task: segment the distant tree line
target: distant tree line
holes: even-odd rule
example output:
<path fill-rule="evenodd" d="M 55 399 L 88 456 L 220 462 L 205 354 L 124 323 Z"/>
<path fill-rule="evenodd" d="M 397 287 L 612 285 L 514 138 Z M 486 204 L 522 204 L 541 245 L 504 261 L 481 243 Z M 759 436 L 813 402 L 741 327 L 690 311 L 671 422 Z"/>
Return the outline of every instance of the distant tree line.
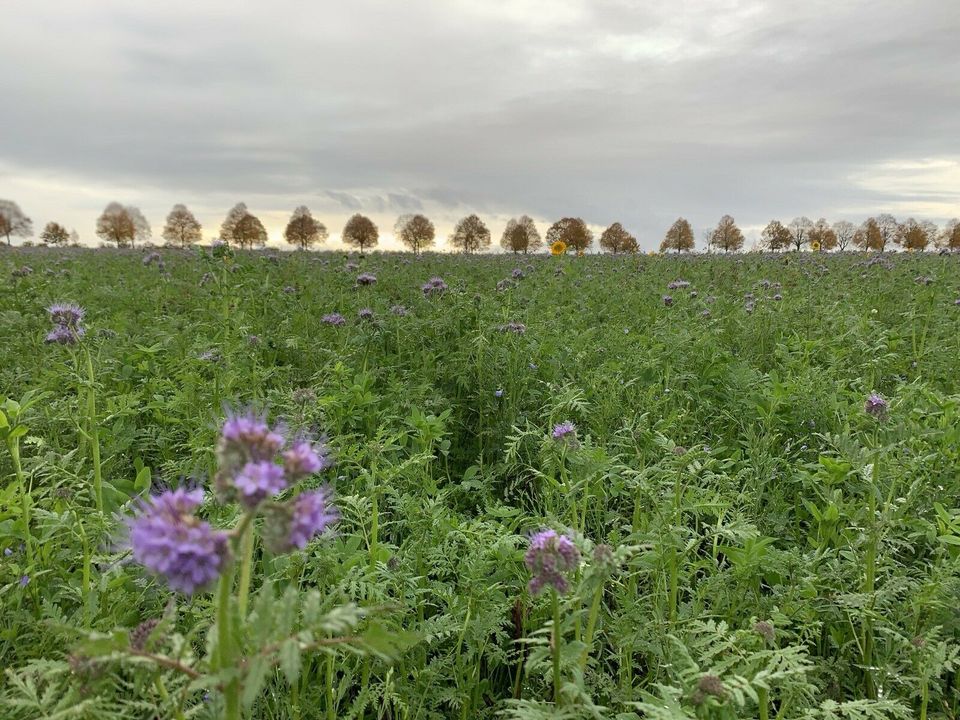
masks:
<path fill-rule="evenodd" d="M 815 222 L 803 215 L 785 223 L 772 219 L 763 230 L 756 249 L 773 252 L 807 249 L 820 252 L 853 249 L 885 251 L 896 246 L 909 251 L 923 251 L 931 247 L 960 250 L 960 220 L 954 218 L 941 230 L 934 223 L 910 218 L 900 223 L 891 213 L 869 218 L 859 226 L 844 220 L 831 224 L 822 217 Z M 501 249 L 518 255 L 540 251 L 545 246 L 569 253 L 582 254 L 592 247 L 595 236 L 583 218 L 565 217 L 552 224 L 542 239 L 533 218 L 526 215 L 508 220 L 500 240 Z M 152 238 L 150 225 L 137 207 L 111 202 L 97 219 L 96 234 L 103 242 L 131 248 Z M 230 209 L 220 228 L 219 241 L 244 249 L 263 247 L 269 238 L 262 221 L 241 202 Z M 315 218 L 305 205 L 295 208 L 283 233 L 286 242 L 300 250 L 308 250 L 328 240 L 327 226 Z M 161 236 L 168 245 L 185 248 L 202 241 L 202 226 L 186 205 L 176 204 L 167 215 Z M 393 230 L 401 245 L 418 254 L 435 246 L 436 232 L 433 222 L 420 213 L 399 216 Z M 484 251 L 491 246 L 491 232 L 479 216 L 471 214 L 458 221 L 447 240 L 449 247 L 467 254 Z M 716 226 L 703 234 L 707 252 L 742 252 L 746 239 L 732 216 L 724 215 Z M 349 218 L 341 234 L 341 241 L 363 253 L 378 246 L 379 230 L 371 219 L 359 213 Z M 12 237 L 28 238 L 33 234 L 32 222 L 14 201 L 0 199 L 0 234 L 10 246 Z M 615 255 L 639 252 L 639 241 L 619 222 L 614 222 L 599 235 L 600 250 Z M 681 216 L 669 227 L 659 246 L 660 252 L 693 252 L 696 243 L 692 225 Z M 52 245 L 78 244 L 79 236 L 56 222 L 48 222 L 39 235 L 41 242 Z"/>

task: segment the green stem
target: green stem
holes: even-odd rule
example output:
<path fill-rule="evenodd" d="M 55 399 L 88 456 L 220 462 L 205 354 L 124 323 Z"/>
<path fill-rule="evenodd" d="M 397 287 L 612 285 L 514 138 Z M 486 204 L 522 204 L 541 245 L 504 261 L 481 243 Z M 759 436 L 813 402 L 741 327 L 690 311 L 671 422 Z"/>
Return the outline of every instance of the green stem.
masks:
<path fill-rule="evenodd" d="M 555 590 L 552 590 L 553 629 L 553 654 L 553 669 L 554 703 L 559 708 L 561 701 L 560 659 L 561 647 L 560 624 L 559 593 Z"/>
<path fill-rule="evenodd" d="M 872 610 L 873 604 L 872 600 L 875 589 L 876 558 L 877 546 L 876 507 L 876 490 L 875 485 L 877 472 L 875 463 L 873 474 L 873 482 L 868 490 L 868 504 L 869 540 L 866 550 L 865 565 L 865 574 L 863 592 L 870 597 L 868 604 L 868 613 L 864 620 L 862 643 L 863 661 L 865 676 L 865 689 L 868 699 L 876 699 L 876 692 L 873 681 L 872 668 L 873 633 L 871 620 L 869 614 Z"/>
<path fill-rule="evenodd" d="M 8 449 L 11 456 L 18 485 L 18 490 L 20 497 L 23 528 L 22 537 L 24 544 L 28 565 L 33 565 L 33 540 L 30 528 L 31 520 L 31 497 L 27 489 L 19 452 L 19 438 L 11 440 L 8 438 L 7 443 Z"/>
<path fill-rule="evenodd" d="M 334 673 L 334 657 L 332 654 L 327 657 L 326 668 L 326 686 L 325 690 L 327 710 L 327 716 L 328 720 L 336 720 L 336 709 L 333 689 Z"/>
<path fill-rule="evenodd" d="M 603 592 L 603 584 L 601 581 L 594 592 L 588 618 L 584 641 L 585 646 L 582 652 L 580 662 L 581 670 L 585 670 L 592 645 Z"/>
<path fill-rule="evenodd" d="M 239 617 L 246 618 L 247 604 L 251 580 L 252 559 L 254 546 L 254 534 L 251 523 L 244 525 L 240 542 L 241 548 L 240 556 L 241 560 L 238 596 L 238 605 Z"/>
<path fill-rule="evenodd" d="M 88 348 L 84 346 L 85 361 L 89 386 L 87 396 L 87 407 L 88 425 L 91 444 L 94 475 L 94 492 L 97 510 L 102 515 L 104 511 L 102 485 L 102 475 L 98 426 L 97 421 L 95 378 L 92 359 Z"/>
<path fill-rule="evenodd" d="M 236 670 L 234 659 L 234 645 L 235 639 L 232 632 L 231 603 L 231 595 L 234 578 L 234 564 L 230 561 L 219 581 L 217 619 L 218 643 L 217 647 L 218 653 L 217 659 L 218 671 L 223 672 Z M 240 688 L 239 677 L 233 676 L 223 687 L 225 710 L 224 716 L 225 720 L 240 720 Z"/>
<path fill-rule="evenodd" d="M 768 714 L 769 710 L 768 705 L 768 691 L 765 687 L 758 689 L 758 705 L 759 709 L 758 716 L 758 720 L 768 720 L 769 716 Z"/>

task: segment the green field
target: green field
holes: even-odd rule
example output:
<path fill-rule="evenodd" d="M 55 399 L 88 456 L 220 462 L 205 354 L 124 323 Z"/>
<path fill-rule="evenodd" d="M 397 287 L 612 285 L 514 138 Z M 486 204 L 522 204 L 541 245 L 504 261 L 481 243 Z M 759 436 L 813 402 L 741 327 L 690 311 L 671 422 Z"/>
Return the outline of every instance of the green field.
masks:
<path fill-rule="evenodd" d="M 0 248 L 0 397 L 6 397 L 0 454 L 0 665 L 5 671 L 0 718 L 231 718 L 230 696 L 250 718 L 902 718 L 960 718 L 960 255 L 820 253 L 614 257 L 484 256 L 173 251 L 100 251 Z M 238 579 L 184 596 L 132 560 L 125 529 L 144 495 L 183 483 L 208 489 L 217 471 L 216 440 L 226 413 L 253 407 L 296 434 L 326 439 L 336 463 L 297 487 L 332 486 L 341 521 L 301 551 L 273 554 L 258 539 L 271 525 L 261 517 L 237 542 Z M 524 556 L 530 536 L 547 527 L 571 537 L 581 554 L 565 592 L 530 593 Z M 45 308 L 56 302 L 85 307 L 85 336 L 74 346 L 43 342 L 52 325 Z M 208 494 L 199 514 L 216 528 L 233 527 L 241 512 Z M 550 431 L 565 420 L 576 425 L 576 439 L 553 439 Z M 864 411 L 871 392 L 889 402 L 884 414 Z M 448 289 L 428 295 L 420 287 L 441 276 Z M 357 285 L 361 272 L 376 275 L 375 285 Z"/>

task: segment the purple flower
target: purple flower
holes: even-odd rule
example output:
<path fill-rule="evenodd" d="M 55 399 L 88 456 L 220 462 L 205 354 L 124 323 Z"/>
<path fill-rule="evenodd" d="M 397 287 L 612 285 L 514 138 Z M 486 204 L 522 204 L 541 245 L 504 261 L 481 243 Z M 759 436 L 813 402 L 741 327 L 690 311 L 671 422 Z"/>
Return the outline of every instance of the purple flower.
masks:
<path fill-rule="evenodd" d="M 569 582 L 564 574 L 574 570 L 579 563 L 580 555 L 572 540 L 564 535 L 558 535 L 554 530 L 548 529 L 536 533 L 531 539 L 524 561 L 533 576 L 527 585 L 531 594 L 537 594 L 546 586 L 551 586 L 559 593 L 564 594 L 569 588 Z"/>
<path fill-rule="evenodd" d="M 312 537 L 321 533 L 330 525 L 336 522 L 339 518 L 339 513 L 336 507 L 330 503 L 332 492 L 328 486 L 315 491 L 302 493 L 292 502 L 292 512 L 290 516 L 288 540 L 290 546 L 296 548 L 303 549 Z"/>
<path fill-rule="evenodd" d="M 159 252 L 151 252 L 144 256 L 142 263 L 144 266 L 148 266 L 155 262 L 158 262 L 162 264 L 162 258 Z"/>
<path fill-rule="evenodd" d="M 668 307 L 672 306 L 673 302 L 673 298 L 669 295 L 663 295 L 662 300 L 664 305 Z"/>
<path fill-rule="evenodd" d="M 79 338 L 85 334 L 85 330 L 82 326 L 74 329 L 64 325 L 56 325 L 45 337 L 45 342 L 54 344 L 69 345 L 76 344 Z"/>
<path fill-rule="evenodd" d="M 515 268 L 512 272 L 512 278 L 516 279 L 520 279 L 524 278 L 524 272 L 519 268 Z"/>
<path fill-rule="evenodd" d="M 30 582 L 30 578 L 28 575 L 24 575 L 20 577 L 19 583 L 20 587 L 24 587 Z"/>
<path fill-rule="evenodd" d="M 293 286 L 285 286 L 282 291 L 286 294 L 295 294 L 297 293 L 297 289 Z"/>
<path fill-rule="evenodd" d="M 336 326 L 340 326 L 344 325 L 346 321 L 343 315 L 339 313 L 332 313 L 323 316 L 321 321 L 326 324 Z"/>
<path fill-rule="evenodd" d="M 6 557 L 10 557 L 13 553 L 12 549 L 8 547 L 4 549 L 4 554 Z"/>
<path fill-rule="evenodd" d="M 680 289 L 684 289 L 690 286 L 690 282 L 682 279 L 678 279 L 667 284 L 667 289 L 672 290 Z"/>
<path fill-rule="evenodd" d="M 372 321 L 374 318 L 374 313 L 372 309 L 368 308 L 362 308 L 358 313 L 358 315 L 361 320 Z"/>
<path fill-rule="evenodd" d="M 773 296 L 773 300 L 776 301 L 781 301 L 782 299 L 782 295 L 779 293 L 778 293 Z"/>
<path fill-rule="evenodd" d="M 287 480 L 284 468 L 270 461 L 264 460 L 246 463 L 234 479 L 233 483 L 239 494 L 240 503 L 252 510 L 264 500 L 277 494 L 287 487 Z"/>
<path fill-rule="evenodd" d="M 193 513 L 203 500 L 203 490 L 189 491 L 183 488 L 155 495 L 145 502 L 139 515 L 130 521 L 130 539 L 134 559 L 152 572 L 163 577 L 172 589 L 190 594 L 208 585 L 219 576 L 229 557 L 228 533 L 213 530 L 209 524 L 198 519 Z"/>
<path fill-rule="evenodd" d="M 322 443 L 318 443 L 319 453 L 310 441 L 301 439 L 293 443 L 290 449 L 283 453 L 284 468 L 288 479 L 291 483 L 302 478 L 321 471 L 331 466 L 333 463 L 329 456 L 326 446 Z"/>
<path fill-rule="evenodd" d="M 875 418 L 881 420 L 885 418 L 888 410 L 888 401 L 876 392 L 869 395 L 865 402 L 864 411 Z"/>
<path fill-rule="evenodd" d="M 357 285 L 368 286 L 376 284 L 377 280 L 376 276 L 370 273 L 363 273 L 357 276 L 356 281 Z"/>
<path fill-rule="evenodd" d="M 65 303 L 56 303 L 47 308 L 51 320 L 54 324 L 54 328 L 46 335 L 45 342 L 67 345 L 74 345 L 85 333 L 85 329 L 81 324 L 85 314 L 84 309 L 78 305 Z"/>
<path fill-rule="evenodd" d="M 513 321 L 499 326 L 498 327 L 498 332 L 505 333 L 523 334 L 526 332 L 526 328 L 525 324 Z"/>
<path fill-rule="evenodd" d="M 393 305 L 390 310 L 391 313 L 397 316 L 405 316 L 408 314 L 408 310 L 404 306 L 400 305 Z"/>
<path fill-rule="evenodd" d="M 421 288 L 425 296 L 429 296 L 435 294 L 440 294 L 447 290 L 448 286 L 441 277 L 434 276 L 427 281 Z"/>
<path fill-rule="evenodd" d="M 499 388 L 494 391 L 494 396 L 497 398 L 502 398 L 504 394 L 504 390 Z"/>
<path fill-rule="evenodd" d="M 558 424 L 553 428 L 551 435 L 554 440 L 560 440 L 567 441 L 576 437 L 576 426 L 570 421 L 565 421 Z"/>
<path fill-rule="evenodd" d="M 223 425 L 221 432 L 221 447 L 226 445 L 233 446 L 242 453 L 244 459 L 260 461 L 273 459 L 285 443 L 284 435 L 275 429 L 270 428 L 263 417 L 248 411 L 242 414 L 229 415 Z"/>

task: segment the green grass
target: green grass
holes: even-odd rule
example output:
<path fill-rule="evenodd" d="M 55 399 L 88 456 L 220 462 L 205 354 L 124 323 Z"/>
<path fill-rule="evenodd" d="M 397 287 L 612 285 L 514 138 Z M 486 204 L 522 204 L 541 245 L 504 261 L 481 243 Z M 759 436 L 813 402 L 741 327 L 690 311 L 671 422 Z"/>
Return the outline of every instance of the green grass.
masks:
<path fill-rule="evenodd" d="M 338 463 L 311 484 L 332 483 L 343 515 L 336 535 L 289 556 L 254 555 L 254 590 L 265 604 L 243 629 L 251 653 L 275 588 L 287 590 L 294 626 L 310 599 L 325 613 L 353 603 L 366 610 L 351 621 L 358 632 L 381 631 L 389 653 L 326 647 L 303 652 L 297 671 L 271 666 L 246 698 L 249 717 L 272 718 L 953 718 L 960 717 L 960 311 L 960 256 L 837 254 L 568 258 L 239 253 L 231 259 L 165 249 L 163 271 L 137 251 L 0 250 L 0 392 L 8 422 L 0 455 L 0 571 L 0 666 L 6 670 L 0 718 L 217 717 L 222 710 L 219 690 L 125 653 L 124 634 L 105 644 L 104 635 L 166 616 L 152 640 L 157 652 L 201 669 L 216 613 L 214 592 L 176 599 L 128 558 L 122 531 L 140 493 L 187 478 L 205 485 L 215 470 L 214 445 L 225 407 L 260 406 L 293 429 L 327 436 Z M 557 632 L 549 593 L 530 597 L 523 557 L 528 535 L 544 526 L 571 533 L 585 557 L 570 593 L 560 598 Z M 74 301 L 88 310 L 83 349 L 44 344 L 47 304 Z M 578 426 L 579 448 L 564 448 L 548 438 L 552 426 L 566 419 Z M 891 403 L 886 421 L 864 414 L 864 399 L 875 390 Z M 554 703 L 553 634 L 561 636 L 561 701 Z M 237 513 L 209 502 L 204 515 L 225 528 Z M 424 297 L 419 286 L 437 274 L 450 286 L 440 297 Z M 95 471 L 100 465 L 105 513 L 97 513 Z M 375 287 L 354 287 L 360 271 L 377 275 Z M 525 275 L 504 291 L 496 288 L 516 267 Z M 348 318 L 341 328 L 320 322 L 333 311 Z M 508 321 L 526 324 L 524 334 L 498 332 Z M 613 548 L 613 559 L 593 559 L 600 543 Z M 10 272 L 25 264 L 34 272 L 14 279 Z M 372 322 L 357 318 L 366 306 L 376 313 Z M 690 288 L 666 289 L 681 277 Z"/>

